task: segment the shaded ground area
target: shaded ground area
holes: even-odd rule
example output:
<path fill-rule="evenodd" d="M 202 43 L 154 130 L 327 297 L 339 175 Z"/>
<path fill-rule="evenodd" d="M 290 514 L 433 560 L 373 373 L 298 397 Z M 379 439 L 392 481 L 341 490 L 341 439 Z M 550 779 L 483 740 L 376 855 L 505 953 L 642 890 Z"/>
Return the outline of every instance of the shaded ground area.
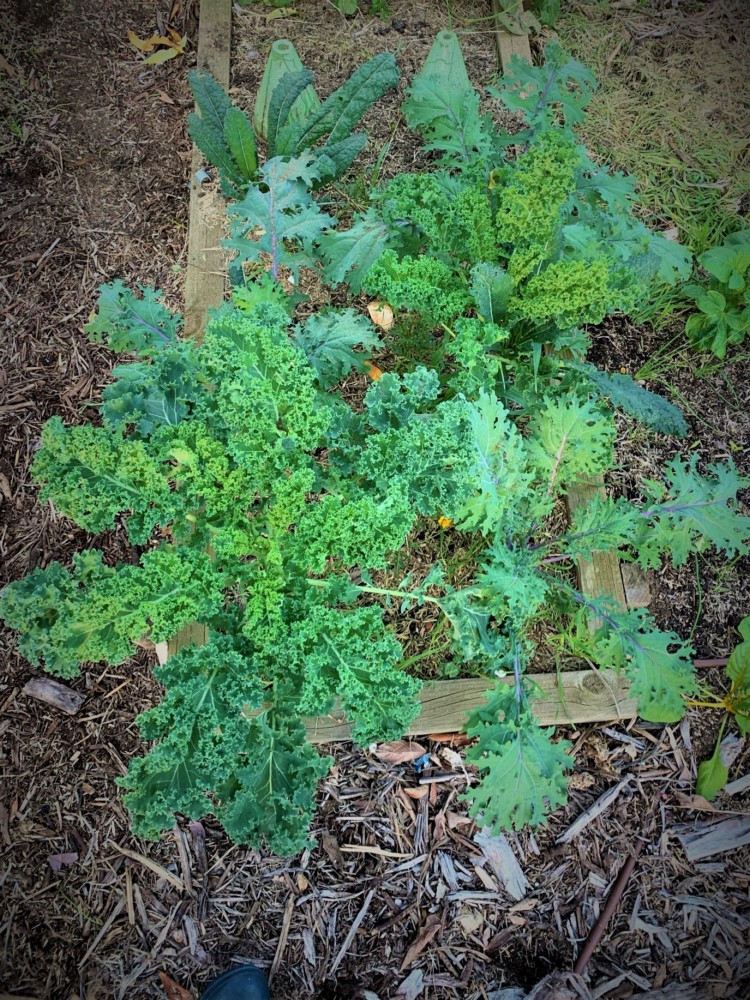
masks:
<path fill-rule="evenodd" d="M 748 120 L 750 116 L 750 84 L 746 70 L 750 60 L 750 9 L 744 0 L 653 0 L 646 3 L 564 3 L 556 29 L 564 46 L 593 70 L 602 86 L 591 104 L 592 113 L 581 131 L 594 150 L 614 166 L 636 176 L 645 207 L 666 226 L 677 225 L 681 239 L 698 254 L 740 226 L 750 210 L 750 147 L 748 143 Z"/>
<path fill-rule="evenodd" d="M 131 838 L 116 784 L 139 745 L 134 716 L 158 697 L 145 652 L 116 668 L 92 667 L 71 685 L 87 698 L 78 714 L 69 718 L 26 697 L 21 688 L 36 671 L 17 655 L 14 637 L 6 635 L 0 653 L 5 670 L 0 687 L 0 985 L 12 993 L 56 1000 L 161 997 L 160 971 L 198 994 L 202 985 L 233 961 L 255 959 L 270 973 L 277 997 L 487 999 L 504 986 L 532 987 L 548 973 L 570 969 L 637 837 L 647 842 L 615 918 L 587 970 L 595 996 L 615 999 L 697 982 L 695 997 L 745 997 L 750 990 L 749 848 L 690 862 L 677 838 L 679 825 L 704 820 L 690 797 L 697 763 L 711 752 L 716 721 L 694 710 L 679 727 L 583 727 L 572 734 L 576 764 L 569 805 L 544 830 L 508 838 L 529 885 L 512 893 L 495 854 L 479 841 L 459 799 L 468 779 L 456 744 L 427 740 L 436 780 L 422 783 L 410 764 L 386 765 L 369 753 L 334 747 L 335 766 L 321 785 L 315 847 L 288 861 L 232 845 L 212 822 L 182 824 L 155 845 Z M 37 500 L 27 471 L 45 418 L 60 413 L 70 423 L 88 418 L 114 359 L 79 333 L 100 282 L 114 277 L 157 284 L 174 305 L 181 300 L 190 151 L 183 124 L 190 103 L 183 77 L 191 58 L 147 69 L 126 41 L 129 27 L 143 37 L 170 24 L 196 40 L 196 24 L 186 4 L 156 8 L 139 0 L 0 4 L 4 32 L 0 70 L 2 190 L 0 197 L 0 498 L 0 542 L 5 580 L 85 546 L 86 536 Z M 324 94 L 376 48 L 394 48 L 408 77 L 441 23 L 434 5 L 393 1 L 391 17 L 344 20 L 326 3 L 299 1 L 304 17 L 276 24 L 251 7 L 237 16 L 258 43 L 244 51 L 236 40 L 234 80 L 239 96 L 255 87 L 271 36 L 287 34 L 313 65 L 327 66 L 319 87 Z M 747 361 L 704 372 L 685 351 L 649 374 L 653 388 L 668 382 L 687 402 L 692 428 L 707 461 L 731 455 L 748 470 Z M 694 642 L 702 655 L 723 656 L 736 639 L 733 628 L 747 610 L 747 564 L 723 567 L 700 557 L 701 613 Z M 613 322 L 597 336 L 596 361 L 639 372 L 669 335 Z M 700 605 L 690 568 L 656 580 L 654 609 L 662 622 L 689 634 Z M 612 481 L 628 492 L 638 477 L 663 462 L 668 451 L 623 424 L 622 463 Z M 395 102 L 368 119 L 373 159 L 385 138 L 403 163 L 417 151 L 395 113 Z M 477 83 L 491 73 L 493 58 L 484 22 L 453 22 L 478 44 L 468 66 Z M 617 790 L 609 806 L 566 844 L 555 841 L 607 789 Z M 119 532 L 106 538 L 107 558 L 132 558 Z M 717 799 L 720 810 L 750 809 L 747 794 Z M 468 2 L 452 6 L 453 16 L 485 16 Z M 750 770 L 750 754 L 743 749 L 733 768 L 740 775 Z M 336 31 L 352 39 L 345 50 Z"/>

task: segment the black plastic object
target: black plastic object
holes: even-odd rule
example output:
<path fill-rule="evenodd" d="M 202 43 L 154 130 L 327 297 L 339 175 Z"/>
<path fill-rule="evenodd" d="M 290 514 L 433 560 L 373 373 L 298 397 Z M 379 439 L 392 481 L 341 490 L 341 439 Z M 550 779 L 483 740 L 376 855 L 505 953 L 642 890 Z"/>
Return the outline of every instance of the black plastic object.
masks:
<path fill-rule="evenodd" d="M 210 983 L 201 996 L 200 1000 L 270 1000 L 270 995 L 265 976 L 256 966 L 248 964 L 239 966 L 229 970 Z"/>

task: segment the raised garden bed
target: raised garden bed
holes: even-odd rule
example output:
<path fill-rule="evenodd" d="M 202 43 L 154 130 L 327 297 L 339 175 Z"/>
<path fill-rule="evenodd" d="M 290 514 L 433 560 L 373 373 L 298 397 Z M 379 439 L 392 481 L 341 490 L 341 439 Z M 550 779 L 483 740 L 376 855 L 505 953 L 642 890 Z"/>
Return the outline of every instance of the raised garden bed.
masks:
<path fill-rule="evenodd" d="M 254 108 L 265 60 L 260 52 L 281 37 L 293 42 L 304 64 L 315 65 L 315 82 L 324 94 L 349 76 L 365 58 L 390 49 L 394 34 L 405 30 L 405 23 L 397 19 L 395 27 L 372 22 L 357 33 L 356 45 L 349 25 L 323 0 L 311 3 L 300 18 L 264 21 L 256 15 L 241 16 L 233 38 L 227 4 L 209 4 L 205 11 L 197 64 L 211 73 L 243 105 Z M 225 300 L 225 265 L 220 248 L 225 223 L 214 191 L 207 199 L 200 182 L 192 181 L 185 312 L 186 335 L 201 337 L 210 309 Z M 615 674 L 590 670 L 563 673 L 556 679 L 541 673 L 541 697 L 535 700 L 535 714 L 542 724 L 570 724 L 632 718 L 636 715 L 637 701 L 628 697 L 628 682 Z M 406 128 L 398 113 L 408 75 L 398 90 L 387 93 L 363 119 L 372 140 L 355 166 L 364 175 L 375 168 L 379 179 L 412 169 L 417 154 L 414 133 Z M 482 703 L 487 681 L 459 679 L 428 684 L 420 695 L 422 710 L 408 731 L 411 735 L 460 731 L 466 723 L 467 712 Z M 511 35 L 500 27 L 485 27 L 489 14 L 474 10 L 454 10 L 456 18 L 468 17 L 481 27 L 468 35 L 466 65 L 478 87 L 495 76 L 497 65 L 510 71 L 513 58 L 532 59 L 527 35 Z M 622 607 L 637 608 L 649 604 L 648 583 L 631 573 L 628 601 L 616 554 L 595 552 L 592 559 L 578 561 L 581 591 L 593 597 L 610 596 Z M 428 20 L 417 18 L 405 44 L 395 43 L 403 64 L 415 76 L 426 59 L 437 33 L 446 27 L 445 15 L 426 12 Z M 308 738 L 317 744 L 350 737 L 351 726 L 334 716 L 307 720 Z M 570 513 L 604 492 L 603 486 L 582 483 L 569 488 L 566 500 Z M 170 643 L 170 654 L 208 637 L 204 625 L 188 625 Z M 327 40 L 322 48 L 309 32 L 312 24 Z M 200 161 L 198 153 L 193 165 L 195 177 Z"/>

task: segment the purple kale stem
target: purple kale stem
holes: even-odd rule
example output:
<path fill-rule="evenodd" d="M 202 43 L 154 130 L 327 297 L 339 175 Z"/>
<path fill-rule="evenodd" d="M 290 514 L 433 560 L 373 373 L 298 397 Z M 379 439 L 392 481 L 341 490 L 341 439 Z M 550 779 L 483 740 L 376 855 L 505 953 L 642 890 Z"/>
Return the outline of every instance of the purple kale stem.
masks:
<path fill-rule="evenodd" d="M 272 184 L 269 184 L 270 216 L 271 226 L 272 272 L 274 280 L 278 282 L 279 276 L 279 269 L 277 253 L 278 249 L 278 238 L 274 221 L 275 217 L 275 213 L 274 192 Z"/>
<path fill-rule="evenodd" d="M 693 503 L 677 505 L 662 505 L 646 510 L 638 511 L 640 517 L 647 518 L 666 513 L 675 513 L 700 507 L 716 505 L 724 502 L 719 499 L 707 501 L 697 501 Z M 543 548 L 547 548 L 562 542 L 577 540 L 598 533 L 599 529 L 595 528 L 586 531 L 573 534 L 566 534 L 527 546 L 530 552 Z"/>
<path fill-rule="evenodd" d="M 148 330 L 162 338 L 166 342 L 170 342 L 170 337 L 159 328 L 147 322 L 130 306 L 130 313 L 136 320 Z"/>
<path fill-rule="evenodd" d="M 637 649 L 644 651 L 643 645 L 638 642 L 633 632 L 617 622 L 613 617 L 609 615 L 601 609 L 593 602 L 588 601 L 581 593 L 572 588 L 565 587 L 573 597 L 576 602 L 587 608 L 606 623 L 610 628 L 626 637 L 629 642 Z"/>
<path fill-rule="evenodd" d="M 697 501 L 693 503 L 677 505 L 662 505 L 640 513 L 642 517 L 650 517 L 664 513 L 674 513 L 699 507 L 715 505 L 724 501 L 717 499 L 708 501 Z"/>
<path fill-rule="evenodd" d="M 523 692 L 521 680 L 520 657 L 516 646 L 513 663 L 515 682 L 515 691 L 517 704 L 520 706 L 523 696 Z"/>

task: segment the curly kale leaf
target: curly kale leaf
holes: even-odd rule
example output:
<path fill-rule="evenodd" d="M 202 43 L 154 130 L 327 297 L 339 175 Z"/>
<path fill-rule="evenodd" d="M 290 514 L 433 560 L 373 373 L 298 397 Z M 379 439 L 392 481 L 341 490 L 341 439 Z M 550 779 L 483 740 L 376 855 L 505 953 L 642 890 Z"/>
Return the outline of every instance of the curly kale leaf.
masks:
<path fill-rule="evenodd" d="M 380 337 L 373 325 L 363 316 L 355 313 L 353 308 L 328 312 L 319 312 L 309 316 L 304 325 L 298 325 L 294 332 L 294 342 L 304 353 L 310 364 L 316 371 L 318 384 L 324 389 L 332 387 L 352 370 L 363 371 L 366 357 L 364 353 L 353 350 L 358 347 L 370 352 L 380 347 Z"/>
<path fill-rule="evenodd" d="M 390 248 L 396 250 L 398 256 L 418 257 L 424 252 L 454 269 L 459 262 L 494 261 L 499 256 L 495 235 L 494 214 L 486 185 L 471 177 L 456 177 L 444 171 L 425 174 L 401 174 L 391 179 L 380 189 L 373 192 L 372 199 L 377 205 L 387 227 Z"/>
<path fill-rule="evenodd" d="M 310 845 L 309 828 L 315 808 L 315 794 L 318 782 L 329 770 L 333 758 L 322 758 L 306 740 L 304 727 L 299 720 L 280 711 L 263 713 L 249 725 L 244 750 L 246 766 L 236 768 L 218 792 L 222 807 L 216 812 L 227 833 L 237 843 L 257 844 L 264 839 L 271 850 L 282 856 L 289 856 Z"/>
<path fill-rule="evenodd" d="M 529 425 L 528 454 L 534 468 L 549 481 L 548 491 L 551 495 L 555 484 L 567 484 L 583 477 L 591 477 L 602 473 L 612 465 L 615 428 L 611 417 L 599 404 L 580 399 L 573 394 L 558 399 L 548 398 L 539 413 L 535 414 Z"/>
<path fill-rule="evenodd" d="M 369 569 L 386 568 L 390 554 L 401 549 L 415 521 L 415 513 L 407 498 L 399 490 L 394 490 L 382 499 L 366 494 L 356 497 L 326 495 L 316 503 L 308 503 L 296 524 L 292 559 L 314 573 L 322 573 L 329 558 L 335 557 L 347 566 L 359 566 Z"/>
<path fill-rule="evenodd" d="M 587 363 L 566 362 L 566 366 L 573 369 L 583 375 L 588 383 L 594 387 L 598 394 L 609 398 L 612 405 L 621 409 L 651 428 L 660 433 L 684 437 L 687 433 L 688 427 L 681 410 L 663 397 L 644 388 L 627 375 L 600 371 L 594 365 Z"/>
<path fill-rule="evenodd" d="M 42 659 L 47 670 L 61 676 L 74 676 L 82 662 L 106 661 L 116 665 L 132 654 L 134 643 L 149 633 L 154 641 L 165 641 L 189 621 L 204 620 L 218 610 L 222 602 L 222 582 L 206 553 L 182 547 L 164 546 L 143 554 L 140 566 L 125 564 L 114 567 L 104 566 L 99 552 L 84 552 L 75 556 L 72 572 L 55 563 L 7 586 L 0 597 L 0 616 L 9 626 L 23 632 L 20 647 L 26 657 L 37 665 Z"/>
<path fill-rule="evenodd" d="M 464 530 L 479 531 L 486 535 L 507 528 L 509 515 L 516 514 L 523 518 L 523 507 L 530 497 L 529 487 L 533 477 L 528 467 L 523 440 L 515 425 L 509 418 L 509 414 L 493 394 L 480 390 L 477 402 L 467 404 L 474 458 L 472 473 L 469 482 L 473 489 L 472 494 L 456 513 L 456 524 Z"/>
<path fill-rule="evenodd" d="M 737 506 L 737 491 L 747 486 L 749 481 L 739 476 L 733 462 L 710 465 L 705 476 L 696 471 L 698 456 L 693 454 L 687 464 L 675 458 L 665 467 L 665 484 L 648 481 L 647 507 L 642 513 L 643 521 L 641 528 L 632 541 L 640 563 L 644 568 L 658 566 L 664 553 L 668 553 L 675 565 L 683 565 L 691 552 L 701 552 L 712 545 L 729 557 L 748 554 L 750 539 L 750 518 L 740 512 Z"/>
<path fill-rule="evenodd" d="M 625 297 L 632 289 L 617 288 L 616 275 L 609 260 L 603 256 L 590 260 L 561 259 L 550 263 L 545 269 L 528 280 L 517 297 L 512 300 L 511 311 L 520 318 L 542 323 L 550 321 L 563 330 L 585 323 L 599 324 L 608 313 L 621 309 L 625 311 L 634 304 Z"/>
<path fill-rule="evenodd" d="M 260 679 L 254 672 L 252 663 L 237 651 L 230 637 L 214 634 L 206 645 L 185 647 L 154 672 L 167 690 L 160 704 L 139 716 L 137 720 L 142 737 L 147 740 L 161 740 L 146 757 L 132 760 L 127 776 L 119 783 L 130 790 L 125 797 L 125 803 L 131 812 L 137 835 L 155 838 L 174 824 L 174 812 L 180 812 L 197 819 L 212 809 L 208 794 L 233 772 L 236 754 L 241 751 L 248 727 L 243 711 L 261 707 L 264 692 Z"/>
<path fill-rule="evenodd" d="M 352 611 L 342 611 L 320 606 L 311 610 L 303 620 L 293 625 L 285 654 L 292 668 L 296 667 L 303 678 L 300 709 L 305 714 L 320 715 L 330 711 L 335 701 L 340 697 L 342 710 L 354 721 L 353 738 L 363 746 L 375 741 L 400 738 L 419 712 L 419 705 L 415 697 L 422 683 L 401 671 L 398 666 L 402 653 L 400 644 L 383 625 L 381 610 L 377 607 L 358 608 Z"/>
<path fill-rule="evenodd" d="M 206 646 L 183 649 L 156 673 L 168 690 L 163 702 L 138 718 L 143 738 L 160 740 L 147 756 L 134 760 L 121 784 L 129 790 L 124 798 L 133 818 L 133 829 L 138 835 L 154 839 L 174 824 L 175 811 L 198 819 L 209 811 L 216 814 L 231 837 L 240 843 L 259 844 L 264 837 L 271 849 L 284 855 L 306 846 L 317 781 L 327 772 L 331 759 L 321 758 L 305 739 L 304 729 L 296 716 L 286 714 L 281 718 L 271 708 L 252 718 L 251 713 L 263 704 L 265 691 L 250 659 L 240 653 L 228 636 L 214 636 Z"/>
<path fill-rule="evenodd" d="M 216 385 L 212 401 L 216 411 L 212 418 L 227 428 L 229 453 L 252 476 L 257 491 L 267 497 L 279 475 L 285 472 L 293 461 L 302 461 L 300 453 L 312 451 L 323 443 L 323 437 L 332 417 L 325 397 L 316 387 L 316 374 L 302 351 L 293 345 L 287 334 L 289 315 L 275 303 L 264 302 L 247 314 L 228 309 L 217 313 L 208 324 L 201 354 L 206 377 Z"/>
<path fill-rule="evenodd" d="M 329 229 L 322 233 L 318 241 L 320 257 L 323 261 L 323 275 L 333 287 L 347 282 L 352 293 L 357 294 L 361 291 L 364 278 L 367 273 L 380 257 L 387 247 L 387 229 L 385 224 L 378 216 L 372 208 L 364 214 L 355 215 L 352 226 L 347 230 L 340 231 Z"/>
<path fill-rule="evenodd" d="M 497 239 L 500 244 L 506 244 L 511 252 L 508 270 L 518 282 L 535 271 L 540 263 L 556 256 L 566 203 L 573 188 L 581 153 L 574 141 L 552 131 L 545 134 L 515 162 L 493 172 L 494 189 L 497 199 Z"/>
<path fill-rule="evenodd" d="M 452 339 L 445 338 L 443 342 L 443 352 L 454 357 L 461 370 L 451 374 L 448 381 L 457 394 L 463 393 L 469 398 L 475 398 L 480 388 L 489 393 L 494 390 L 499 373 L 503 366 L 503 359 L 498 352 L 503 349 L 502 345 L 509 340 L 511 334 L 509 330 L 475 317 L 459 317 L 455 322 L 451 331 Z"/>
<path fill-rule="evenodd" d="M 320 176 L 312 152 L 303 152 L 298 156 L 288 161 L 279 156 L 267 161 L 260 171 L 261 183 L 250 186 L 242 201 L 234 203 L 229 208 L 231 238 L 222 244 L 228 249 L 237 251 L 237 261 L 258 264 L 263 253 L 269 256 L 274 279 L 278 281 L 281 267 L 288 267 L 298 281 L 300 265 L 312 266 L 315 262 L 314 245 L 324 231 L 335 225 L 336 219 L 322 212 L 309 191 Z"/>
<path fill-rule="evenodd" d="M 413 371 L 402 376 L 392 373 L 385 374 L 369 388 L 365 397 L 365 418 L 368 425 L 377 430 L 386 430 L 404 427 L 412 421 L 417 413 L 430 408 L 440 393 L 439 377 L 435 371 L 419 366 Z"/>
<path fill-rule="evenodd" d="M 51 500 L 60 511 L 88 531 L 99 532 L 113 527 L 119 514 L 127 514 L 128 537 L 138 545 L 147 541 L 155 525 L 166 525 L 180 508 L 180 501 L 170 490 L 167 466 L 149 453 L 144 443 L 134 438 L 124 438 L 117 432 L 89 426 L 65 427 L 59 417 L 53 417 L 44 426 L 42 446 L 35 458 L 32 468 L 33 477 L 42 485 L 41 500 Z"/>
<path fill-rule="evenodd" d="M 549 812 L 567 801 L 565 770 L 571 770 L 572 761 L 565 751 L 572 745 L 567 741 L 552 742 L 551 731 L 539 728 L 528 705 L 525 694 L 521 694 L 517 685 L 498 684 L 485 704 L 470 714 L 466 734 L 478 741 L 467 749 L 466 760 L 479 769 L 479 784 L 469 790 L 463 798 L 469 802 L 469 814 L 495 833 L 504 830 L 518 829 L 526 825 L 536 826 L 544 822 Z"/>
<path fill-rule="evenodd" d="M 372 482 L 380 493 L 386 494 L 396 487 L 408 497 L 417 512 L 427 515 L 439 513 L 454 519 L 474 488 L 473 478 L 475 459 L 470 434 L 467 405 L 463 400 L 457 399 L 442 403 L 430 414 L 418 415 L 406 426 L 383 431 L 368 438 L 358 460 L 358 468 L 361 475 Z"/>
<path fill-rule="evenodd" d="M 164 348 L 149 361 L 120 365 L 114 368 L 112 374 L 115 381 L 103 390 L 102 416 L 105 426 L 114 429 L 132 428 L 141 437 L 149 437 L 158 427 L 175 426 L 184 420 L 194 409 L 196 402 L 204 396 L 204 387 L 200 384 L 198 351 L 192 342 L 180 341 L 173 346 Z"/>
<path fill-rule="evenodd" d="M 140 298 L 120 280 L 100 286 L 96 313 L 90 319 L 84 328 L 93 342 L 100 343 L 105 341 L 112 351 L 121 353 L 132 352 L 147 356 L 167 346 L 174 345 L 182 322 L 181 316 L 167 309 L 159 300 L 163 292 L 143 286 L 138 286 L 142 295 Z"/>
<path fill-rule="evenodd" d="M 394 250 L 386 250 L 367 272 L 363 282 L 364 290 L 398 308 L 419 313 L 433 324 L 448 323 L 467 309 L 472 301 L 465 284 L 455 277 L 452 267 L 430 256 L 398 258 Z"/>

